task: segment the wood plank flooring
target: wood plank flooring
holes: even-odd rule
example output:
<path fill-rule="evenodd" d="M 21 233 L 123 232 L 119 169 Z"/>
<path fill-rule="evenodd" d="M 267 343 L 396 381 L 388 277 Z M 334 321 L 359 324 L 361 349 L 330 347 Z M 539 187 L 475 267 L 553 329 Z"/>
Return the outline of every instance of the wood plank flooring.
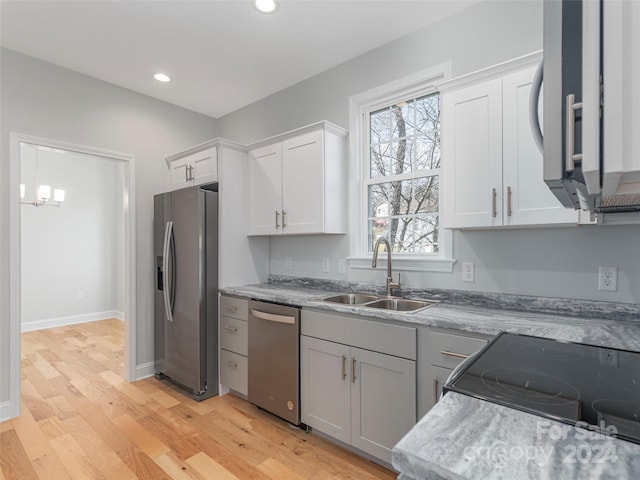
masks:
<path fill-rule="evenodd" d="M 151 378 L 131 383 L 123 381 L 124 324 L 116 319 L 25 333 L 22 337 L 22 408 L 20 417 L 0 424 L 0 480 L 59 479 L 123 480 L 132 479 L 224 480 L 343 479 L 363 480 L 395 478 L 395 473 L 330 443 L 318 436 L 306 433 L 232 395 L 218 396 L 199 403 L 167 383 Z"/>

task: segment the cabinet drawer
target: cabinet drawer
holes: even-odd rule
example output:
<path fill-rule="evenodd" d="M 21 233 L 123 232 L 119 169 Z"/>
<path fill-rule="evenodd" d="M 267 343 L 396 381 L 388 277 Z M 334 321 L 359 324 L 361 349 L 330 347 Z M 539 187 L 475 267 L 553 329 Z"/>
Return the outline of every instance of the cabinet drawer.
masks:
<path fill-rule="evenodd" d="M 221 315 L 220 320 L 220 347 L 227 350 L 246 356 L 248 355 L 248 322 L 246 321 L 233 318 Z"/>
<path fill-rule="evenodd" d="M 242 320 L 248 320 L 248 300 L 242 299 L 226 296 L 220 296 L 220 314 L 226 316 L 236 318 Z"/>
<path fill-rule="evenodd" d="M 220 348 L 220 383 L 226 387 L 246 396 L 248 393 L 248 358 Z"/>
<path fill-rule="evenodd" d="M 427 358 L 429 364 L 452 369 L 454 368 L 465 358 L 481 349 L 487 343 L 487 339 L 476 338 L 438 332 L 429 332 L 427 347 Z"/>

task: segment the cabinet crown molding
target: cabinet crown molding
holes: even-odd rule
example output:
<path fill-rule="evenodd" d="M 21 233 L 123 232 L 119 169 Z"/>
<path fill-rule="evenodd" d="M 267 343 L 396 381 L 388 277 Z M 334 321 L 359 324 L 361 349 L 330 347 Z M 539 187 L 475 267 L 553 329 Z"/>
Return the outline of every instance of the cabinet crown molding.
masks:
<path fill-rule="evenodd" d="M 436 84 L 436 88 L 441 92 L 449 91 L 495 78 L 499 78 L 512 71 L 535 65 L 541 61 L 543 57 L 543 51 L 539 50 L 529 54 L 519 57 L 485 68 Z"/>

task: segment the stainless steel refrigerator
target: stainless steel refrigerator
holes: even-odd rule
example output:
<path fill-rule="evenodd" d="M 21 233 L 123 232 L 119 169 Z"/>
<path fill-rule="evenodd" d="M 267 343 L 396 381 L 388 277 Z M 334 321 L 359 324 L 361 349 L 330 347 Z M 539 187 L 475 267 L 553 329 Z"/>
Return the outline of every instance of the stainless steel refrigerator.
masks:
<path fill-rule="evenodd" d="M 154 196 L 155 312 L 155 363 L 156 379 L 167 379 L 189 391 L 195 400 L 202 400 L 218 394 L 218 364 L 217 359 L 218 327 L 217 323 L 218 279 L 218 201 L 217 184 L 194 186 Z"/>

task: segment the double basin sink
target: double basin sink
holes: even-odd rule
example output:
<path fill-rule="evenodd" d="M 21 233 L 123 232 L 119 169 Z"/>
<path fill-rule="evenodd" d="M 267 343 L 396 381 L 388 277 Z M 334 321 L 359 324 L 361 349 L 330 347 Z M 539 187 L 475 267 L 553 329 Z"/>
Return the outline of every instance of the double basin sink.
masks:
<path fill-rule="evenodd" d="M 320 301 L 331 303 L 350 305 L 356 305 L 364 307 L 378 309 L 402 312 L 414 312 L 437 304 L 438 300 L 417 300 L 393 297 L 368 295 L 367 294 L 345 293 L 321 298 Z"/>

